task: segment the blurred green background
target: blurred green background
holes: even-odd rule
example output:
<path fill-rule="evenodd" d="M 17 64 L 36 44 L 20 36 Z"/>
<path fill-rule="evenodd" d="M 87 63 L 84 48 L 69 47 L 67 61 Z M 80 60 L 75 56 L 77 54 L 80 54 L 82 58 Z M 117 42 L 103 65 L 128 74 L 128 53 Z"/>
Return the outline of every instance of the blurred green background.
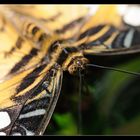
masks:
<path fill-rule="evenodd" d="M 109 70 L 102 69 L 96 68 L 91 67 L 86 69 L 84 73 L 82 85 L 82 102 L 81 107 L 82 121 L 82 125 L 81 123 L 82 128 L 81 135 L 139 135 L 140 133 L 140 76 L 136 76 Z M 64 73 L 63 85 L 59 100 L 51 120 L 46 130 L 45 135 L 79 135 L 77 131 L 78 125 L 78 118 L 79 120 L 78 112 L 79 94 L 78 96 L 79 82 L 79 76 L 72 76 L 67 73 Z M 135 55 L 131 55 L 120 57 L 121 56 L 113 57 L 99 57 L 88 56 L 91 61 L 91 63 L 109 66 L 131 71 L 140 72 L 140 59 L 139 54 Z"/>

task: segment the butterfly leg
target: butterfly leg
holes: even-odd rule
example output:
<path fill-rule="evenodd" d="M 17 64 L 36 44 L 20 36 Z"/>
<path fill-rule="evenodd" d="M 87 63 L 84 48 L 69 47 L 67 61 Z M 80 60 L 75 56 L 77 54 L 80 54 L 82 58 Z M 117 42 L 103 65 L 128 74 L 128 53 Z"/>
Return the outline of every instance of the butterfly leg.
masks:
<path fill-rule="evenodd" d="M 44 81 L 42 85 L 43 89 L 45 90 L 48 96 L 52 95 L 50 94 L 52 93 L 48 90 L 49 82 L 48 81 Z"/>

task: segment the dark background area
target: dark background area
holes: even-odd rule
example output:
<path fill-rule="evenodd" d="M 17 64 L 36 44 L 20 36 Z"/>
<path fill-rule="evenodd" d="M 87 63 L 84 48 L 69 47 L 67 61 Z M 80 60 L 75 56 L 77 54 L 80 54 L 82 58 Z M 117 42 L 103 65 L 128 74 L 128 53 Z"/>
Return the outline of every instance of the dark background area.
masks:
<path fill-rule="evenodd" d="M 140 113 L 139 109 L 140 105 L 140 85 L 139 87 L 140 80 L 140 76 L 136 76 L 109 70 L 90 67 L 84 71 L 84 74 L 82 84 L 82 97 L 81 112 L 82 118 L 81 131 L 81 135 L 140 135 Z M 79 118 L 78 111 L 79 96 L 78 92 L 79 88 L 79 76 L 73 76 L 65 72 L 64 74 L 62 90 L 52 118 L 44 135 L 79 135 L 77 131 Z M 105 56 L 100 57 L 96 56 L 86 56 L 90 61 L 90 63 L 106 66 L 114 67 L 135 72 L 140 72 L 140 53 L 131 55 Z"/>

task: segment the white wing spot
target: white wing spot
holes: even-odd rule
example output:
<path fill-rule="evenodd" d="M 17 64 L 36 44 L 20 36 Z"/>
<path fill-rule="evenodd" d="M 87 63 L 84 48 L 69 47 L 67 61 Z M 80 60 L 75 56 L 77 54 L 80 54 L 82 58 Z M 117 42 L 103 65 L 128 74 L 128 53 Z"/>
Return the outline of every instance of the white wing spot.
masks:
<path fill-rule="evenodd" d="M 6 133 L 2 132 L 0 132 L 0 136 L 6 136 Z"/>
<path fill-rule="evenodd" d="M 37 116 L 45 114 L 46 110 L 44 109 L 37 109 L 37 110 L 29 112 L 25 114 L 21 114 L 19 118 L 19 119 L 28 118 L 30 117 Z"/>
<path fill-rule="evenodd" d="M 138 7 L 130 7 L 127 12 L 124 16 L 124 21 L 128 24 L 132 25 L 133 26 L 140 26 L 140 8 Z"/>
<path fill-rule="evenodd" d="M 124 40 L 124 46 L 127 48 L 129 48 L 131 45 L 134 33 L 134 29 L 131 29 L 127 34 Z"/>
<path fill-rule="evenodd" d="M 11 122 L 9 114 L 7 112 L 1 111 L 0 114 L 0 129 L 7 127 Z"/>
<path fill-rule="evenodd" d="M 13 133 L 12 136 L 21 136 L 21 133 Z"/>

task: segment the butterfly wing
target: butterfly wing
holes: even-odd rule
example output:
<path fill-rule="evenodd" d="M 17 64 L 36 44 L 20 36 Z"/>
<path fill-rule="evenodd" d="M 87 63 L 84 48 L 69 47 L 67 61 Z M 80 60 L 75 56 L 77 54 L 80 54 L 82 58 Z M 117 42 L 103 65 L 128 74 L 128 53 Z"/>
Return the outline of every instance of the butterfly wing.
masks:
<path fill-rule="evenodd" d="M 37 135 L 42 134 L 50 119 L 56 104 L 60 92 L 62 80 L 62 72 L 58 66 L 53 67 L 54 63 L 48 64 L 41 64 L 42 60 L 46 56 L 47 50 L 47 46 L 49 46 L 53 43 L 54 39 L 49 39 L 45 47 L 39 50 L 35 48 L 26 40 L 19 36 L 19 34 L 8 21 L 4 20 L 3 15 L 0 19 L 2 24 L 1 23 L 0 39 L 1 37 L 0 46 L 1 47 L 0 54 L 0 62 L 1 78 L 0 89 L 0 135 Z"/>
<path fill-rule="evenodd" d="M 0 70 L 1 72 L 0 79 L 2 79 L 8 74 L 12 72 L 13 73 L 17 71 L 20 69 L 21 69 L 21 66 L 23 67 L 22 68 L 25 66 L 24 63 L 28 60 L 32 58 L 35 53 L 35 49 L 34 52 L 34 54 L 33 53 L 31 54 L 29 53 L 33 50 L 33 46 L 29 45 L 29 43 L 21 38 L 19 36 L 17 32 L 13 29 L 7 21 L 4 26 L 3 24 L 3 30 L 0 31 L 0 39 L 1 37 L 0 44 Z M 36 62 L 39 62 L 40 59 L 37 57 L 36 56 L 36 61 L 28 62 L 32 65 L 35 65 Z M 19 67 L 15 69 L 17 70 L 15 71 L 14 70 L 13 68 L 18 66 Z M 23 64 L 20 66 L 19 62 Z"/>
<path fill-rule="evenodd" d="M 115 5 L 107 5 L 105 6 L 100 6 L 95 15 L 93 15 L 90 19 L 83 27 L 80 34 L 77 42 L 83 42 L 83 46 L 79 45 L 78 48 L 83 47 L 83 53 L 86 55 L 90 54 L 91 55 L 119 55 L 135 53 L 139 53 L 140 51 L 140 40 L 138 39 L 140 35 L 140 32 L 139 27 L 129 27 L 125 25 L 123 21 L 123 17 L 120 15 L 119 11 Z"/>
<path fill-rule="evenodd" d="M 47 58 L 46 57 L 48 52 L 47 53 L 49 46 L 50 46 L 56 41 L 56 37 L 55 35 L 48 38 L 44 46 L 39 49 L 35 48 L 28 40 L 22 38 L 17 31 L 4 17 L 0 18 L 0 19 L 2 23 L 4 18 L 4 22 L 1 27 L 3 29 L 1 30 L 0 31 L 0 39 L 1 37 L 0 44 L 0 69 L 1 73 L 0 78 L 1 80 L 5 80 L 11 77 L 12 76 L 17 74 L 28 69 L 42 65 L 42 61 Z"/>
<path fill-rule="evenodd" d="M 39 68 L 31 69 L 15 76 L 13 78 L 6 81 L 0 84 L 0 117 L 5 116 L 3 115 L 7 116 L 1 119 L 0 131 L 1 135 L 2 133 L 6 135 L 38 135 L 43 134 L 44 131 L 50 119 L 56 104 L 60 92 L 62 81 L 62 70 L 57 66 L 53 66 L 49 69 L 46 65 L 43 65 Z"/>
<path fill-rule="evenodd" d="M 9 8 L 22 16 L 25 16 L 31 19 L 36 23 L 40 25 L 43 29 L 44 31 L 46 30 L 50 30 L 48 31 L 53 32 L 61 34 L 62 38 L 66 39 L 69 38 L 73 37 L 79 30 L 85 21 L 86 20 L 89 9 L 85 6 L 73 5 L 33 5 L 35 6 L 27 5 L 23 5 L 19 6 L 9 6 Z M 72 16 L 70 17 L 69 18 L 69 13 Z"/>

